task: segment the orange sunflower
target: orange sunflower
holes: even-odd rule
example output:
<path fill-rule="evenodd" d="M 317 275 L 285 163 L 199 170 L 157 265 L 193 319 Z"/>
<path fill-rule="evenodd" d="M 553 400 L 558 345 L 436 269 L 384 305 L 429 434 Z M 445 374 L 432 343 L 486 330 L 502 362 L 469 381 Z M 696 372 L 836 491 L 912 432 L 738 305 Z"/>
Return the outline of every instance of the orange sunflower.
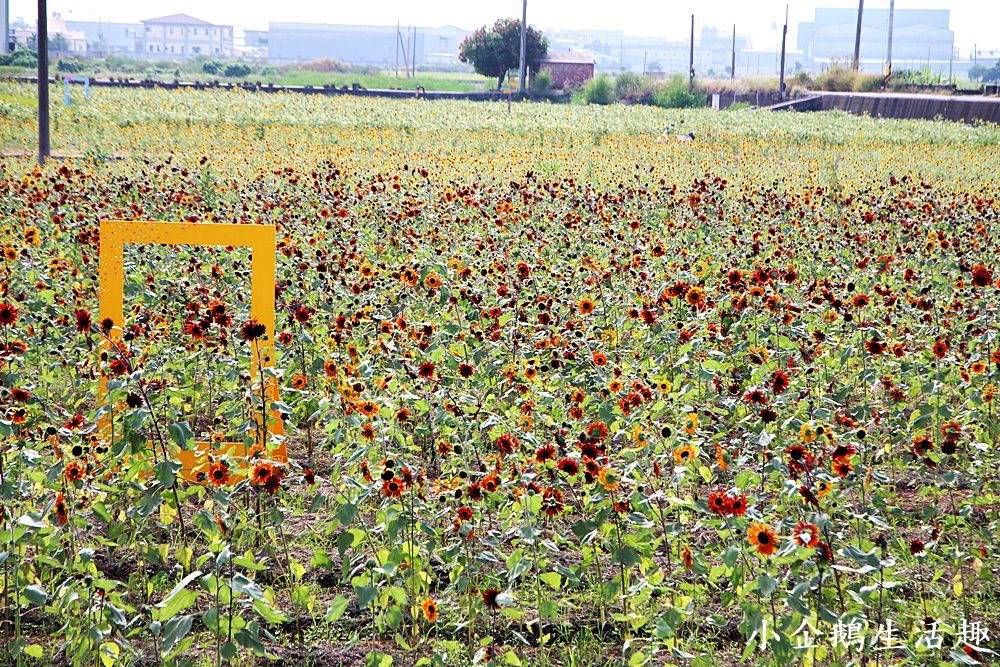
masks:
<path fill-rule="evenodd" d="M 778 540 L 775 533 L 770 527 L 763 523 L 753 522 L 748 529 L 748 540 L 756 549 L 759 554 L 766 556 L 770 556 L 776 553 Z"/>

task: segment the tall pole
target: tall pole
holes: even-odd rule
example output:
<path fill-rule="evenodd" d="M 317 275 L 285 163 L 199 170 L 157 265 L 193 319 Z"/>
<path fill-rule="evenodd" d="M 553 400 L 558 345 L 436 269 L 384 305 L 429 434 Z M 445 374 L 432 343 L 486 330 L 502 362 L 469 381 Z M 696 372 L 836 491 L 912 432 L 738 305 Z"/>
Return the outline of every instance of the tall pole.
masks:
<path fill-rule="evenodd" d="M 781 49 L 781 55 L 779 81 L 779 92 L 782 100 L 785 98 L 785 70 L 786 48 L 786 43 L 788 24 L 788 5 L 786 5 L 786 11 L 785 22 L 783 27 Z"/>
<path fill-rule="evenodd" d="M 46 0 L 38 0 L 37 6 L 38 10 L 36 43 L 38 66 L 38 160 L 39 164 L 44 164 L 50 153 L 49 112 L 48 51 L 47 26 L 47 13 Z"/>
<path fill-rule="evenodd" d="M 522 16 L 520 30 L 519 69 L 519 92 L 523 93 L 525 89 L 526 79 L 526 70 L 527 66 L 526 59 L 527 35 L 527 25 L 526 21 L 527 7 L 527 0 L 523 0 L 522 5 Z"/>
<path fill-rule="evenodd" d="M 855 72 L 859 70 L 860 62 L 860 57 L 861 37 L 864 0 L 859 0 L 856 29 L 854 52 L 852 64 L 852 68 Z"/>
<path fill-rule="evenodd" d="M 397 21 L 397 28 L 395 44 L 395 76 L 398 80 L 399 70 L 399 21 Z"/>
<path fill-rule="evenodd" d="M 887 54 L 886 78 L 891 77 L 892 71 L 892 55 L 893 33 L 894 11 L 894 0 L 890 0 L 889 10 L 888 27 Z"/>
<path fill-rule="evenodd" d="M 694 66 L 694 16 L 692 13 L 691 18 L 690 41 L 689 64 L 689 92 L 693 92 L 694 88 L 695 67 Z"/>
<path fill-rule="evenodd" d="M 411 70 L 411 78 L 415 77 L 416 73 L 416 61 L 417 57 L 416 52 L 417 47 L 416 44 L 416 30 L 415 26 L 411 26 L 411 56 L 410 60 Z"/>
<path fill-rule="evenodd" d="M 734 23 L 733 27 L 732 40 L 731 79 L 735 79 L 736 52 L 736 26 Z"/>
<path fill-rule="evenodd" d="M 2 31 L 2 43 L 0 43 L 0 54 L 7 54 L 9 51 L 9 0 L 0 0 L 0 31 Z"/>

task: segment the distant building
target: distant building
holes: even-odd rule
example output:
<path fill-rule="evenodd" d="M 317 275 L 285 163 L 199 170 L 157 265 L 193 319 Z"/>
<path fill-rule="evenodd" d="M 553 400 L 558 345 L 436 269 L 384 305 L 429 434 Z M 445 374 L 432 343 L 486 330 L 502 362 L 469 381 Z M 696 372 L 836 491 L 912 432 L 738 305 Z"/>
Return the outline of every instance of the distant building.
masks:
<path fill-rule="evenodd" d="M 893 21 L 893 45 L 892 58 L 894 70 L 930 68 L 935 71 L 946 71 L 954 55 L 954 33 L 949 28 L 949 10 L 895 9 Z M 798 24 L 798 46 L 811 70 L 837 62 L 848 66 L 853 58 L 857 19 L 857 10 L 853 8 L 816 8 L 814 21 Z M 886 64 L 889 14 L 887 9 L 866 8 L 862 16 L 860 63 L 862 69 L 872 72 L 883 72 Z"/>
<path fill-rule="evenodd" d="M 558 52 L 550 53 L 538 63 L 538 71 L 548 71 L 552 78 L 552 87 L 558 89 L 567 89 L 580 87 L 594 77 L 595 67 L 595 60 L 592 54 L 585 52 Z"/>
<path fill-rule="evenodd" d="M 60 13 L 53 12 L 48 21 L 48 44 L 50 53 L 55 56 L 82 56 L 87 54 L 88 48 L 86 37 L 82 31 L 70 29 Z M 19 18 L 11 24 L 11 28 L 15 49 L 36 49 L 37 24 L 33 26 L 25 22 L 22 18 Z"/>
<path fill-rule="evenodd" d="M 120 23 L 101 21 L 65 21 L 67 29 L 84 33 L 87 44 L 87 54 L 94 56 L 121 55 L 132 56 L 138 52 L 142 42 L 143 28 L 142 24 Z"/>
<path fill-rule="evenodd" d="M 142 54 L 145 58 L 166 59 L 186 59 L 200 56 L 221 57 L 232 57 L 234 53 L 233 34 L 233 25 L 215 25 L 182 13 L 143 21 Z"/>
<path fill-rule="evenodd" d="M 433 28 L 419 27 L 414 30 L 407 27 L 377 26 L 295 23 L 271 22 L 267 38 L 269 59 L 279 61 L 306 61 L 324 58 L 329 58 L 357 65 L 370 65 L 388 68 L 394 67 L 397 59 L 401 68 L 406 63 L 428 64 L 457 63 L 460 43 L 470 32 L 451 26 Z"/>

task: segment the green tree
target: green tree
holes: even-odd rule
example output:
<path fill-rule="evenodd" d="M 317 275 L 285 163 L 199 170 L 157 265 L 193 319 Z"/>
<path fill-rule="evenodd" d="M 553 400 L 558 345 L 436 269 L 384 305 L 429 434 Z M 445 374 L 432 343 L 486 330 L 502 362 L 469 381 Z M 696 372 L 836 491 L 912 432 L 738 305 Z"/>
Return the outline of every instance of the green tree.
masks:
<path fill-rule="evenodd" d="M 461 61 L 472 64 L 476 72 L 484 76 L 496 77 L 498 90 L 502 84 L 507 71 L 519 67 L 521 21 L 507 18 L 497 20 L 489 30 L 485 25 L 465 38 L 460 46 L 459 56 Z M 526 45 L 526 61 L 529 69 L 535 69 L 538 63 L 547 53 L 548 43 L 543 33 L 528 25 Z"/>

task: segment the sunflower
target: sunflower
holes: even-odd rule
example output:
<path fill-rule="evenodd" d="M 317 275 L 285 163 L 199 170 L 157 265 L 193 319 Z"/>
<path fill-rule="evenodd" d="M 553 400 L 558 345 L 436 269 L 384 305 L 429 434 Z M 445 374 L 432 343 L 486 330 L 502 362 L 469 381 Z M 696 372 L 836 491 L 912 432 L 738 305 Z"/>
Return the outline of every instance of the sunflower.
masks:
<path fill-rule="evenodd" d="M 265 484 L 271 475 L 273 470 L 271 464 L 264 462 L 258 462 L 251 470 L 250 480 L 252 485 L 261 485 Z"/>
<path fill-rule="evenodd" d="M 591 299 L 587 298 L 581 298 L 577 304 L 578 310 L 582 315 L 587 315 L 591 314 L 595 310 L 596 306 L 595 302 Z"/>
<path fill-rule="evenodd" d="M 2 303 L 0 306 L 0 326 L 4 326 L 4 327 L 13 325 L 18 320 L 18 310 L 16 306 L 8 303 Z"/>
<path fill-rule="evenodd" d="M 211 464 L 209 472 L 209 481 L 216 486 L 222 486 L 228 482 L 230 477 L 228 467 L 222 462 L 215 462 Z"/>
<path fill-rule="evenodd" d="M 597 478 L 598 482 L 603 486 L 606 491 L 613 492 L 619 488 L 620 482 L 620 475 L 613 468 L 602 468 L 598 471 Z"/>
<path fill-rule="evenodd" d="M 688 465 L 697 458 L 697 451 L 695 447 L 688 443 L 676 448 L 673 452 L 673 458 L 678 465 Z"/>
<path fill-rule="evenodd" d="M 755 546 L 758 553 L 765 556 L 771 556 L 776 552 L 777 546 L 777 538 L 775 533 L 770 527 L 765 524 L 757 522 L 753 522 L 748 529 L 748 540 L 751 545 Z"/>
<path fill-rule="evenodd" d="M 694 435 L 698 427 L 699 421 L 697 413 L 693 412 L 688 412 L 682 418 L 682 430 L 689 435 Z"/>
<path fill-rule="evenodd" d="M 307 380 L 305 376 L 301 374 L 298 374 L 293 377 L 291 384 L 292 388 L 298 390 L 304 389 L 307 385 Z"/>
<path fill-rule="evenodd" d="M 465 379 L 471 378 L 474 374 L 474 367 L 467 363 L 460 363 L 458 367 L 458 372 L 461 377 Z"/>
<path fill-rule="evenodd" d="M 593 354 L 593 362 L 595 366 L 601 367 L 606 365 L 608 361 L 607 357 L 604 353 L 596 350 Z"/>
<path fill-rule="evenodd" d="M 801 521 L 796 524 L 794 538 L 799 545 L 805 547 L 815 547 L 820 543 L 819 534 L 819 530 L 816 525 L 805 521 Z"/>
<path fill-rule="evenodd" d="M 694 565 L 694 558 L 689 546 L 685 545 L 684 549 L 681 556 L 682 561 L 683 565 L 686 570 L 691 570 Z"/>
<path fill-rule="evenodd" d="M 425 286 L 429 288 L 434 289 L 439 288 L 443 283 L 443 279 L 434 272 L 430 272 L 424 279 Z"/>
<path fill-rule="evenodd" d="M 67 480 L 72 483 L 73 482 L 82 481 L 85 473 L 85 468 L 79 461 L 72 461 L 66 465 L 64 473 Z"/>
<path fill-rule="evenodd" d="M 243 339 L 248 342 L 256 340 L 262 337 L 266 334 L 266 326 L 255 319 L 251 319 L 242 325 L 241 332 Z"/>
<path fill-rule="evenodd" d="M 383 492 L 387 497 L 394 498 L 401 497 L 405 487 L 403 481 L 397 477 L 393 477 L 383 483 Z"/>
<path fill-rule="evenodd" d="M 698 286 L 694 286 L 687 290 L 685 296 L 685 300 L 690 306 L 699 308 L 705 305 L 705 294 L 704 289 Z"/>
<path fill-rule="evenodd" d="M 817 430 L 812 422 L 805 422 L 800 428 L 799 435 L 803 443 L 810 443 L 816 440 L 817 434 Z"/>
<path fill-rule="evenodd" d="M 472 508 L 467 506 L 465 507 L 460 507 L 457 511 L 457 519 L 461 522 L 466 522 L 471 520 L 474 516 L 474 512 Z"/>
<path fill-rule="evenodd" d="M 492 610 L 496 610 L 500 608 L 499 600 L 498 599 L 501 594 L 499 590 L 490 588 L 483 591 L 482 598 L 485 606 Z"/>
<path fill-rule="evenodd" d="M 56 522 L 61 526 L 65 526 L 68 522 L 68 510 L 64 499 L 63 492 L 58 492 L 56 502 L 54 507 L 56 516 Z"/>
<path fill-rule="evenodd" d="M 438 614 L 438 603 L 432 598 L 427 598 L 421 603 L 421 607 L 425 620 L 431 623 L 437 622 Z"/>

